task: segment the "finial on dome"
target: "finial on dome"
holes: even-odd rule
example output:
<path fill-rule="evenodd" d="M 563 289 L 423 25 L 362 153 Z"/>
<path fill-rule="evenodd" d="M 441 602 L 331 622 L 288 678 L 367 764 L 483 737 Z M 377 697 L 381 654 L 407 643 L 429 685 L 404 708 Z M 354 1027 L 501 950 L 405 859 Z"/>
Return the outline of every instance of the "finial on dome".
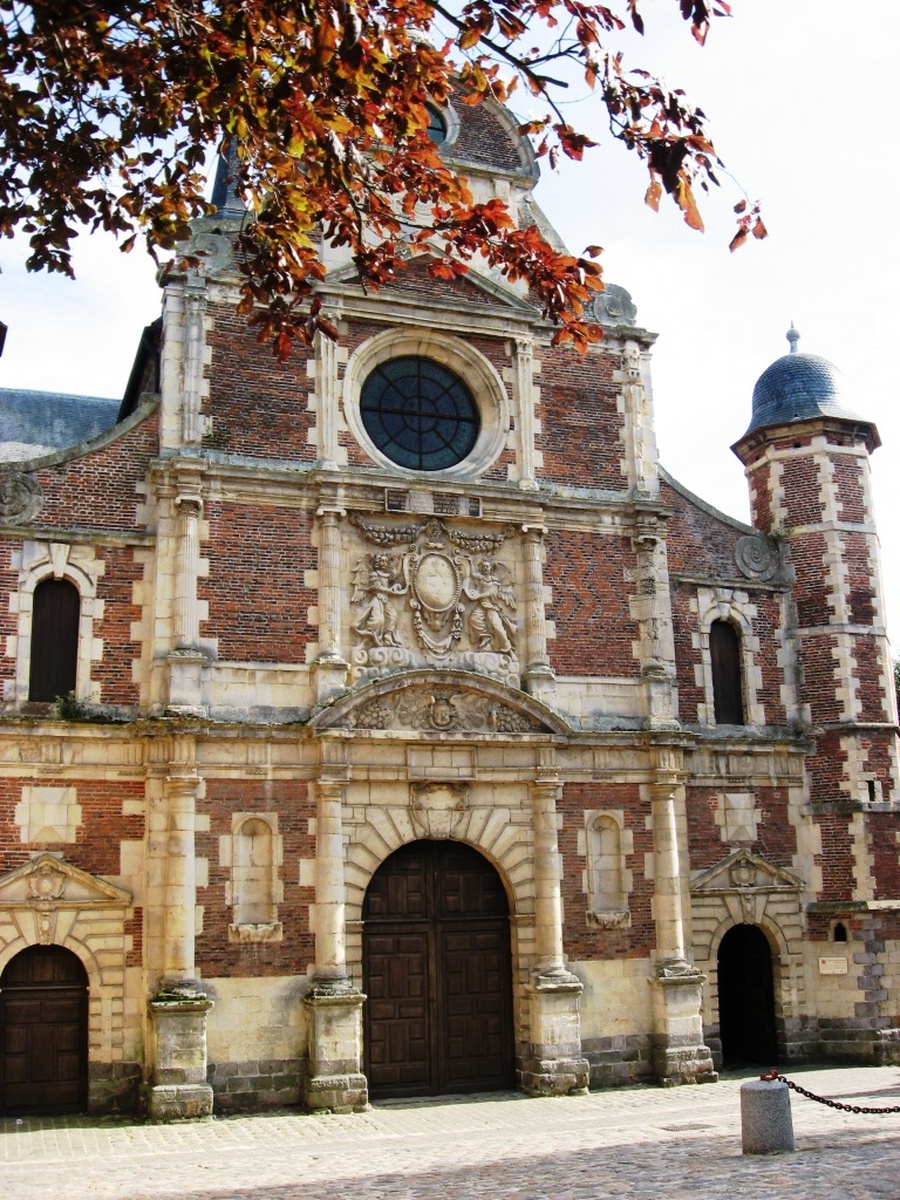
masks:
<path fill-rule="evenodd" d="M 797 353 L 797 347 L 800 337 L 799 333 L 794 326 L 792 320 L 791 326 L 786 335 L 787 340 L 789 341 L 791 354 Z"/>

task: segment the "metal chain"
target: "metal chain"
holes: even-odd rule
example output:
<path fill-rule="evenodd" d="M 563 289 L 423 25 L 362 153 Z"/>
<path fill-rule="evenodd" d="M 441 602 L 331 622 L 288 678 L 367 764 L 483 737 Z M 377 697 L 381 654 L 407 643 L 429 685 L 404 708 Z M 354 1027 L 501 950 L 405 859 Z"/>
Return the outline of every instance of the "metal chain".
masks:
<path fill-rule="evenodd" d="M 805 1089 L 774 1070 L 761 1075 L 760 1079 L 764 1081 L 781 1081 L 791 1089 L 804 1097 L 838 1110 L 860 1114 L 893 1114 L 900 1113 L 900 1106 L 884 1107 L 868 1107 L 845 1104 L 815 1094 Z"/>

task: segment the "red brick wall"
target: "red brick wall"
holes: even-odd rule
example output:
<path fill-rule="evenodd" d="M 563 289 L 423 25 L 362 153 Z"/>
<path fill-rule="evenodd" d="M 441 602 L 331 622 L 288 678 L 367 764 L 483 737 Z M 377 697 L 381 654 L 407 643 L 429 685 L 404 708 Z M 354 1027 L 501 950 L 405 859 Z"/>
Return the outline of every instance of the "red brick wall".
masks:
<path fill-rule="evenodd" d="M 649 801 L 641 801 L 638 785 L 589 783 L 585 784 L 566 783 L 558 807 L 563 819 L 559 835 L 559 846 L 563 864 L 561 887 L 564 909 L 564 953 L 573 960 L 647 957 L 655 945 L 656 931 L 651 909 L 654 882 L 644 877 L 645 857 L 653 851 L 652 832 L 646 828 L 650 810 Z M 627 828 L 633 834 L 633 852 L 625 856 L 625 868 L 632 873 L 632 889 L 627 898 L 631 919 L 630 928 L 604 929 L 588 924 L 586 914 L 590 901 L 583 889 L 583 873 L 586 868 L 586 857 L 577 853 L 578 834 L 585 829 L 584 810 L 623 809 Z"/>
<path fill-rule="evenodd" d="M 629 614 L 629 594 L 633 594 L 635 584 L 626 582 L 625 572 L 635 568 L 635 556 L 628 538 L 552 530 L 546 537 L 546 562 L 543 581 L 553 590 L 547 615 L 555 624 L 555 638 L 547 642 L 552 668 L 562 675 L 608 675 L 634 677 L 638 669 L 631 644 L 638 639 L 638 625 Z"/>
<path fill-rule="evenodd" d="M 209 576 L 199 581 L 198 593 L 209 605 L 209 619 L 201 625 L 201 636 L 217 638 L 220 658 L 238 661 L 304 663 L 306 643 L 317 638 L 318 630 L 308 624 L 308 609 L 317 602 L 317 593 L 305 585 L 304 572 L 316 566 L 316 556 L 310 541 L 310 517 L 300 510 L 260 505 L 245 505 L 211 499 L 204 512 L 210 528 L 209 540 L 202 543 L 201 553 L 209 559 Z"/>
<path fill-rule="evenodd" d="M 117 877 L 121 874 L 120 845 L 121 840 L 141 841 L 144 836 L 144 819 L 142 815 L 123 815 L 123 802 L 128 799 L 144 801 L 144 784 L 140 781 L 59 778 L 43 776 L 38 780 L 27 775 L 0 779 L 0 873 L 14 869 L 29 860 L 35 850 L 61 853 L 67 862 L 89 873 L 105 877 Z M 47 787 L 75 786 L 83 823 L 76 829 L 76 843 L 49 843 L 38 846 L 22 844 L 20 827 L 15 822 L 15 810 L 22 798 L 22 789 L 26 784 Z"/>
<path fill-rule="evenodd" d="M 143 578 L 143 565 L 135 562 L 134 550 L 129 547 L 115 548 L 100 548 L 98 555 L 105 562 L 105 571 L 98 581 L 98 595 L 104 602 L 103 618 L 94 622 L 94 636 L 103 639 L 102 659 L 91 664 L 91 678 L 101 686 L 100 703 L 105 704 L 138 704 L 140 696 L 139 685 L 132 680 L 133 663 L 140 658 L 141 644 L 131 638 L 131 624 L 141 618 L 141 609 L 133 603 L 133 586 L 135 581 Z"/>
<path fill-rule="evenodd" d="M 535 443 L 543 456 L 543 465 L 538 476 L 554 483 L 622 492 L 629 486 L 622 468 L 624 449 L 621 434 L 623 419 L 616 406 L 621 387 L 612 377 L 621 364 L 621 357 L 608 351 L 580 356 L 569 348 L 561 347 L 547 352 L 542 359 L 542 373 L 536 378 L 540 388 L 540 402 L 536 410 L 542 429 Z"/>
<path fill-rule="evenodd" d="M 781 481 L 786 511 L 784 523 L 788 529 L 795 527 L 821 522 L 823 518 L 823 505 L 821 497 L 821 487 L 818 458 L 812 456 L 782 460 L 782 470 Z"/>
<path fill-rule="evenodd" d="M 266 781 L 246 780 L 208 780 L 205 799 L 198 803 L 198 814 L 210 815 L 210 832 L 197 834 L 197 855 L 209 858 L 209 886 L 198 890 L 198 903 L 204 905 L 203 931 L 196 944 L 197 965 L 205 977 L 267 976 L 289 974 L 303 976 L 315 958 L 314 939 L 309 929 L 309 906 L 314 900 L 313 889 L 298 886 L 300 858 L 311 859 L 315 857 L 315 840 L 308 832 L 310 820 L 316 812 L 304 781 Z M 233 943 L 228 941 L 228 926 L 233 920 L 233 909 L 224 902 L 230 870 L 220 865 L 219 837 L 232 835 L 232 815 L 237 812 L 277 813 L 279 834 L 283 840 L 283 861 L 277 872 L 283 884 L 284 900 L 278 904 L 278 918 L 283 924 L 283 941 L 267 943 Z"/>
<path fill-rule="evenodd" d="M 828 901 L 847 900 L 852 898 L 857 865 L 853 853 L 853 844 L 848 825 L 850 819 L 846 814 L 836 813 L 815 814 L 813 820 L 820 826 L 822 849 L 821 855 L 816 855 L 816 860 L 822 867 L 823 887 L 816 897 L 818 901 Z"/>
<path fill-rule="evenodd" d="M 16 661 L 14 657 L 6 657 L 7 638 L 16 634 L 18 625 L 18 615 L 10 611 L 9 596 L 18 590 L 19 572 L 11 567 L 11 558 L 20 548 L 20 541 L 9 538 L 0 538 L 0 699 L 2 699 L 4 682 L 16 678 Z"/>
<path fill-rule="evenodd" d="M 783 788 L 763 787 L 748 789 L 741 787 L 741 791 L 753 791 L 757 839 L 746 847 L 754 854 L 764 858 L 776 865 L 792 869 L 797 849 L 796 831 L 789 818 L 787 790 Z M 690 867 L 694 871 L 707 869 L 715 865 L 734 849 L 723 840 L 723 829 L 715 820 L 720 803 L 718 791 L 733 790 L 727 779 L 723 779 L 721 789 L 715 789 L 705 786 L 687 786 L 686 791 L 686 802 Z"/>
<path fill-rule="evenodd" d="M 311 354 L 298 347 L 286 363 L 278 363 L 269 344 L 261 344 L 232 305 L 211 305 L 208 310 L 215 323 L 208 337 L 212 359 L 206 370 L 210 383 L 209 395 L 203 406 L 203 414 L 212 418 L 212 427 L 207 439 L 210 444 L 227 452 L 254 457 L 311 462 L 316 459 L 316 449 L 306 438 L 314 420 L 308 409 L 308 396 L 315 383 L 307 377 L 307 363 Z"/>
<path fill-rule="evenodd" d="M 137 527 L 136 508 L 144 499 L 136 491 L 136 484 L 145 480 L 149 461 L 158 453 L 159 409 L 140 424 L 105 447 L 58 465 L 36 472 L 45 498 L 31 526 L 69 527 L 73 525 L 114 530 L 133 530 Z"/>

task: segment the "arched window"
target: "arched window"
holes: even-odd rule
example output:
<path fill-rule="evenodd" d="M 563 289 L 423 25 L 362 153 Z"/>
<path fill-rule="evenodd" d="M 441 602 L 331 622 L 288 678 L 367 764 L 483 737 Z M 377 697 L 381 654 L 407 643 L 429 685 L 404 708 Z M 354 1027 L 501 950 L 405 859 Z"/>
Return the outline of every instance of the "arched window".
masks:
<path fill-rule="evenodd" d="M 62 579 L 46 579 L 37 585 L 33 594 L 31 649 L 28 698 L 32 701 L 50 702 L 75 690 L 76 684 L 80 606 L 80 596 L 77 588 L 69 581 Z"/>
<path fill-rule="evenodd" d="M 712 675 L 715 723 L 741 725 L 745 723 L 741 662 L 741 645 L 740 636 L 734 625 L 724 620 L 714 620 L 710 627 L 709 643 Z"/>

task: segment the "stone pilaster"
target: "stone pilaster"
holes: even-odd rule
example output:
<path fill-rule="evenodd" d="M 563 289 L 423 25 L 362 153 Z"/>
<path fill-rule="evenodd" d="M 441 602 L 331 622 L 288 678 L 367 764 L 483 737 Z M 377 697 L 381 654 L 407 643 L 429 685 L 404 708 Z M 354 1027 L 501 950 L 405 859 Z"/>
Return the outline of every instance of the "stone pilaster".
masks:
<path fill-rule="evenodd" d="M 663 526 L 656 509 L 637 507 L 635 515 L 635 530 L 632 541 L 636 554 L 638 591 L 630 600 L 631 615 L 640 623 L 639 655 L 641 675 L 645 697 L 646 722 L 650 728 L 671 728 L 677 725 L 676 680 L 675 654 L 667 555 Z"/>
<path fill-rule="evenodd" d="M 203 372 L 205 352 L 206 280 L 196 275 L 189 279 L 184 286 L 184 311 L 182 385 L 182 441 L 187 445 L 198 442 L 201 435 L 201 403 L 204 385 Z"/>
<path fill-rule="evenodd" d="M 161 981 L 148 1006 L 151 1031 L 151 1079 L 145 1090 L 145 1110 L 153 1120 L 173 1120 L 207 1116 L 212 1112 L 213 1092 L 206 1080 L 206 1020 L 211 1004 L 195 977 L 196 897 L 195 848 L 196 804 L 200 783 L 194 763 L 194 747 L 191 738 L 175 739 L 173 768 L 164 784 L 164 807 L 166 826 L 164 873 Z"/>
<path fill-rule="evenodd" d="M 652 978 L 653 1032 L 652 1053 L 655 1073 L 659 1082 L 668 1085 L 691 1082 L 712 1082 L 717 1078 L 709 1049 L 703 1042 L 702 1017 L 702 989 L 707 977 L 686 961 L 682 900 L 682 881 L 677 838 L 676 799 L 682 791 L 674 771 L 660 770 L 657 774 L 657 781 L 649 786 L 654 840 L 654 913 L 656 924 L 657 946 Z"/>
<path fill-rule="evenodd" d="M 513 371 L 513 396 L 516 408 L 519 433 L 518 460 L 519 487 L 525 490 L 533 491 L 537 489 L 536 475 L 535 420 L 535 391 L 533 383 L 534 362 L 533 357 L 533 344 L 530 338 L 517 338 L 515 344 Z"/>
<path fill-rule="evenodd" d="M 341 655 L 341 523 L 346 511 L 342 508 L 323 505 L 317 510 L 319 563 L 318 584 L 319 652 L 315 662 L 316 699 L 322 704 L 345 688 L 349 666 Z"/>
<path fill-rule="evenodd" d="M 168 656 L 169 674 L 168 710 L 179 715 L 205 715 L 202 703 L 201 672 L 206 659 L 199 647 L 199 605 L 197 593 L 200 559 L 200 523 L 203 513 L 202 490 L 203 467 L 191 465 L 177 472 L 174 503 L 176 518 L 175 571 L 173 585 L 173 646 Z"/>
<path fill-rule="evenodd" d="M 525 668 L 523 672 L 523 688 L 530 694 L 548 704 L 553 704 L 556 696 L 556 681 L 547 655 L 542 560 L 543 538 L 545 530 L 543 526 L 523 526 L 523 551 L 525 582 Z"/>
<path fill-rule="evenodd" d="M 581 1050 L 580 1003 L 583 985 L 565 966 L 563 954 L 562 917 L 556 803 L 561 788 L 555 772 L 548 772 L 530 784 L 534 837 L 535 922 L 536 970 L 527 991 L 530 1007 L 531 1039 L 521 1073 L 522 1089 L 532 1094 L 569 1094 L 586 1090 L 589 1078 L 589 1065 Z"/>
<path fill-rule="evenodd" d="M 339 390 L 338 367 L 338 346 L 336 341 L 319 332 L 315 340 L 315 365 L 316 427 L 318 466 L 326 470 L 337 470 L 338 450 L 338 394 Z"/>
<path fill-rule="evenodd" d="M 336 763 L 325 767 L 316 787 L 316 896 L 315 909 L 316 963 L 312 986 L 305 998 L 310 1024 L 309 1073 L 306 1085 L 306 1104 L 311 1111 L 349 1112 L 364 1109 L 368 1101 L 367 1081 L 362 1073 L 362 1033 L 361 1010 L 365 998 L 347 976 L 345 942 L 345 897 L 342 812 L 347 782 L 346 767 Z M 332 757 L 339 753 L 338 748 L 330 745 L 326 748 Z"/>

